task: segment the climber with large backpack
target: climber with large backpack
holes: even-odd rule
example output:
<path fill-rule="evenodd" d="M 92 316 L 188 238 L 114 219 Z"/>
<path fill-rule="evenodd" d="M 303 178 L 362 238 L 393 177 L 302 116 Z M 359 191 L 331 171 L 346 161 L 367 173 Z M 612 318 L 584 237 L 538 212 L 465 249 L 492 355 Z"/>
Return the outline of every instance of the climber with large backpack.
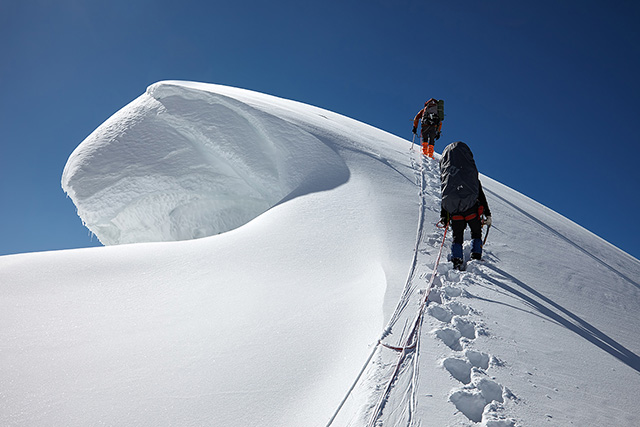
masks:
<path fill-rule="evenodd" d="M 420 124 L 423 150 L 423 154 L 428 157 L 433 158 L 435 141 L 440 138 L 444 113 L 444 101 L 432 98 L 425 102 L 424 108 L 418 112 L 414 119 L 412 132 L 416 135 L 418 124 Z"/>
<path fill-rule="evenodd" d="M 478 171 L 470 148 L 463 142 L 454 142 L 444 149 L 440 160 L 441 180 L 441 218 L 440 222 L 444 227 L 451 225 L 453 233 L 453 242 L 451 248 L 451 260 L 455 269 L 463 270 L 464 260 L 463 248 L 464 234 L 467 224 L 471 231 L 471 259 L 479 260 L 482 256 L 482 225 L 491 226 L 491 213 L 478 176 Z"/>

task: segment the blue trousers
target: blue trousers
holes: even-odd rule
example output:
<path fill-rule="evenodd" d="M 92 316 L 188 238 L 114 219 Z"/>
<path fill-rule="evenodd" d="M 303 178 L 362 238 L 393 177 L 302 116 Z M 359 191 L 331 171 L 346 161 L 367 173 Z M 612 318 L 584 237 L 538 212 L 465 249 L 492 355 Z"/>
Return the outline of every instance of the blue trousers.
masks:
<path fill-rule="evenodd" d="M 458 258 L 463 259 L 463 250 L 462 246 L 464 239 L 464 232 L 468 224 L 471 231 L 472 243 L 471 253 L 482 254 L 482 225 L 479 216 L 477 215 L 468 221 L 463 219 L 450 220 L 453 234 L 453 242 L 451 248 L 451 252 L 452 258 Z"/>

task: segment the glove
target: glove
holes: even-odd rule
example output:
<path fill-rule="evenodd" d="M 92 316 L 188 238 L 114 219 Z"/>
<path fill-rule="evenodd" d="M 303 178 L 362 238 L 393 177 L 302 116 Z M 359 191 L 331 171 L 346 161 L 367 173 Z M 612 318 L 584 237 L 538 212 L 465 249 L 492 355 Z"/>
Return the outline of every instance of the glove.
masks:
<path fill-rule="evenodd" d="M 443 229 L 449 222 L 449 216 L 448 212 L 443 212 L 440 219 L 439 223 Z"/>
<path fill-rule="evenodd" d="M 435 138 L 437 140 L 440 138 L 441 134 L 441 132 L 437 132 Z"/>
<path fill-rule="evenodd" d="M 486 216 L 485 221 L 484 219 L 483 225 L 487 225 L 487 227 L 491 226 L 492 222 L 492 220 L 491 216 Z"/>
<path fill-rule="evenodd" d="M 414 126 L 412 130 L 412 133 L 415 134 L 416 134 L 417 130 L 417 127 Z"/>

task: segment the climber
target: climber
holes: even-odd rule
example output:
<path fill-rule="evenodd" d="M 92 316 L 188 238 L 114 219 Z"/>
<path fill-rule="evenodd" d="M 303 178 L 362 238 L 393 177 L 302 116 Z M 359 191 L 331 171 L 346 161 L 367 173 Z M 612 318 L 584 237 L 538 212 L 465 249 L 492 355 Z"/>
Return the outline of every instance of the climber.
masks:
<path fill-rule="evenodd" d="M 423 150 L 423 154 L 428 157 L 433 158 L 435 141 L 439 139 L 441 134 L 443 110 L 443 101 L 439 101 L 431 97 L 425 104 L 424 108 L 418 112 L 414 119 L 412 132 L 416 134 L 419 122 L 421 126 L 421 133 Z"/>
<path fill-rule="evenodd" d="M 471 258 L 478 260 L 482 258 L 482 225 L 490 226 L 492 221 L 489 207 L 479 179 L 476 165 L 470 148 L 464 142 L 454 142 L 445 148 L 440 159 L 441 179 L 441 218 L 440 223 L 444 225 L 450 224 L 453 232 L 453 242 L 451 248 L 451 260 L 455 269 L 463 269 L 464 259 L 463 251 L 464 231 L 468 225 L 471 231 Z"/>

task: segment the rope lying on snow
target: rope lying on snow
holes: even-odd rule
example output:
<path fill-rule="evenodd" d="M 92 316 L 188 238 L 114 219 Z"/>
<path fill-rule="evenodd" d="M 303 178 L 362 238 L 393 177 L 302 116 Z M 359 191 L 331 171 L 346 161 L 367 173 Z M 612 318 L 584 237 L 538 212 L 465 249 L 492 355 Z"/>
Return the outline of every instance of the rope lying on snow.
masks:
<path fill-rule="evenodd" d="M 388 397 L 390 391 L 399 373 L 401 365 L 409 352 L 416 348 L 418 342 L 419 332 L 425 310 L 428 304 L 428 298 L 433 287 L 447 234 L 448 224 L 443 228 L 445 229 L 437 258 L 433 270 L 431 277 L 421 302 L 420 307 L 413 322 L 409 333 L 402 346 L 394 346 L 381 342 L 397 319 L 396 317 L 401 309 L 402 304 L 400 303 L 381 338 L 376 343 L 358 375 L 350 388 L 327 424 L 328 427 L 332 424 L 360 379 L 380 345 L 381 346 L 399 352 L 399 356 L 396 362 L 393 374 L 389 380 L 383 394 L 378 402 L 368 425 L 373 426 L 376 422 Z M 419 225 L 414 253 L 418 254 L 418 247 L 422 230 L 422 224 L 424 220 L 424 212 L 425 204 L 423 199 L 420 208 L 420 214 Z M 413 277 L 417 261 L 416 255 L 414 257 L 405 290 L 405 296 L 409 293 L 410 287 L 409 285 Z M 421 194 L 424 190 L 424 173 L 421 174 Z"/>
<path fill-rule="evenodd" d="M 385 347 L 399 352 L 398 358 L 395 364 L 394 370 L 385 388 L 384 392 L 381 396 L 367 426 L 374 426 L 379 416 L 391 390 L 393 384 L 397 378 L 400 371 L 401 366 L 409 352 L 416 347 L 424 312 L 427 306 L 430 293 L 433 288 L 447 233 L 448 227 L 447 223 L 439 251 L 427 289 L 422 299 L 420 307 L 412 324 L 410 331 L 401 347 L 390 346 L 379 341 L 377 342 Z"/>
<path fill-rule="evenodd" d="M 398 351 L 402 351 L 408 349 L 412 349 L 416 347 L 416 341 L 409 343 L 410 340 L 415 337 L 420 319 L 422 318 L 424 311 L 428 304 L 428 300 L 430 293 L 433 288 L 434 283 L 442 253 L 442 252 L 446 238 L 448 227 L 447 223 L 439 250 L 438 256 L 435 263 L 430 280 L 428 284 L 423 298 L 417 314 L 412 325 L 410 332 L 405 341 L 405 345 L 399 347 L 386 344 L 379 340 L 379 344 L 387 348 Z"/>

